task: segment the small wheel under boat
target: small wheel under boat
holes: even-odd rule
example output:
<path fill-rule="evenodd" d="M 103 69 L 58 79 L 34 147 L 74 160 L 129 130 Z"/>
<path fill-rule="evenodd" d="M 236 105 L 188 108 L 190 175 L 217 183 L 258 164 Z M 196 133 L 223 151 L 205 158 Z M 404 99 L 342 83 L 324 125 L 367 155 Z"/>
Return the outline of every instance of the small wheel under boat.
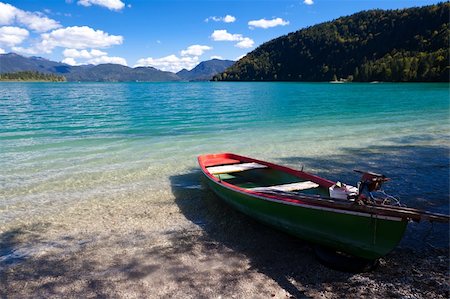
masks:
<path fill-rule="evenodd" d="M 379 263 L 378 259 L 373 260 L 356 257 L 319 245 L 315 245 L 314 250 L 316 258 L 324 265 L 332 269 L 344 272 L 356 273 L 363 272 L 368 272 L 373 270 L 377 267 Z"/>

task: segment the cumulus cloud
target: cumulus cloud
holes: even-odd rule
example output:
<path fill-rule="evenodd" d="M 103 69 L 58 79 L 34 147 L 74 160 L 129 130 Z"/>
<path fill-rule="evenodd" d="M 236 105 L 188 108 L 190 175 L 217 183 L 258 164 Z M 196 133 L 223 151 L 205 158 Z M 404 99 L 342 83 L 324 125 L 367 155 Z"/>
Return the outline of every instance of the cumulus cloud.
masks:
<path fill-rule="evenodd" d="M 232 34 L 227 32 L 227 30 L 213 30 L 215 31 L 211 34 L 211 38 L 215 41 L 241 41 L 243 38 L 244 37 L 240 34 Z"/>
<path fill-rule="evenodd" d="M 284 20 L 281 18 L 275 18 L 271 20 L 262 19 L 258 20 L 252 20 L 248 22 L 248 24 L 251 29 L 256 27 L 257 28 L 261 28 L 265 29 L 274 27 L 279 26 L 285 26 L 289 24 L 289 22 Z"/>
<path fill-rule="evenodd" d="M 64 59 L 63 58 L 62 63 L 63 63 L 73 66 L 77 66 L 82 64 L 76 62 L 74 58 L 69 57 Z"/>
<path fill-rule="evenodd" d="M 101 57 L 96 57 L 87 61 L 88 64 L 94 64 L 94 65 L 110 63 L 114 64 L 118 64 L 122 65 L 127 66 L 127 63 L 125 59 L 121 57 L 115 57 L 103 56 L 99 56 Z"/>
<path fill-rule="evenodd" d="M 251 39 L 247 37 L 244 37 L 241 41 L 236 44 L 235 46 L 239 48 L 249 48 L 253 47 L 254 43 L 255 42 Z"/>
<path fill-rule="evenodd" d="M 125 4 L 120 0 L 79 0 L 77 3 L 80 5 L 87 7 L 94 5 L 96 5 L 107 8 L 110 10 L 118 11 L 124 8 Z"/>
<path fill-rule="evenodd" d="M 91 49 L 90 51 L 84 50 L 70 49 L 66 49 L 62 52 L 65 57 L 62 62 L 71 65 L 95 64 L 94 65 L 109 63 L 119 64 L 127 66 L 127 63 L 125 59 L 121 57 L 110 57 L 107 52 L 105 52 L 95 49 Z M 83 59 L 83 62 L 78 62 L 77 59 Z"/>
<path fill-rule="evenodd" d="M 14 21 L 16 14 L 17 8 L 11 5 L 6 3 L 0 2 L 0 25 L 5 25 L 12 24 Z"/>
<path fill-rule="evenodd" d="M 27 48 L 20 47 L 16 46 L 12 47 L 11 48 L 11 49 L 13 52 L 27 55 L 35 55 L 41 53 L 43 52 L 39 50 L 38 49 L 33 47 Z"/>
<path fill-rule="evenodd" d="M 209 58 L 211 59 L 223 59 L 223 57 L 221 56 L 214 55 Z"/>
<path fill-rule="evenodd" d="M 18 10 L 16 17 L 17 21 L 21 24 L 30 29 L 37 32 L 46 32 L 53 29 L 59 28 L 62 26 L 58 22 L 52 19 L 46 17 L 38 13 L 32 13 Z"/>
<path fill-rule="evenodd" d="M 0 25 L 10 25 L 15 23 L 20 24 L 31 30 L 38 32 L 46 32 L 53 29 L 60 28 L 61 26 L 58 22 L 54 20 L 47 17 L 41 13 L 37 12 L 32 12 L 24 11 L 6 3 L 0 2 Z"/>
<path fill-rule="evenodd" d="M 232 23 L 236 21 L 236 18 L 235 17 L 230 15 L 226 15 L 223 19 L 224 22 L 227 23 Z"/>
<path fill-rule="evenodd" d="M 244 55 L 241 55 L 237 57 L 236 57 L 235 61 L 237 61 L 241 59 L 246 56 L 246 54 L 242 54 Z"/>
<path fill-rule="evenodd" d="M 247 37 L 243 37 L 242 34 L 232 34 L 228 32 L 226 31 L 228 30 L 216 30 L 211 34 L 211 38 L 215 41 L 238 41 L 238 43 L 234 45 L 240 48 L 248 48 L 253 47 L 254 43 L 252 39 Z"/>
<path fill-rule="evenodd" d="M 0 48 L 0 54 L 5 54 L 6 52 L 4 49 Z"/>
<path fill-rule="evenodd" d="M 41 34 L 42 39 L 41 44 L 42 49 L 46 50 L 50 50 L 56 47 L 61 47 L 73 49 L 98 48 L 106 48 L 115 45 L 122 44 L 123 40 L 122 36 L 111 35 L 101 30 L 95 30 L 87 26 L 74 26 L 72 27 L 68 27 L 55 30 L 49 33 Z"/>
<path fill-rule="evenodd" d="M 165 57 L 159 58 L 153 58 L 151 57 L 139 59 L 134 67 L 143 66 L 150 66 L 164 71 L 177 72 L 184 68 L 189 70 L 195 67 L 199 62 L 199 58 L 196 56 L 190 56 L 178 57 L 175 55 L 170 55 Z"/>
<path fill-rule="evenodd" d="M 75 58 L 79 58 L 90 59 L 96 57 L 105 56 L 109 53 L 95 49 L 91 49 L 91 51 L 84 50 L 70 49 L 65 49 L 62 54 L 66 57 Z"/>
<path fill-rule="evenodd" d="M 26 54 L 51 53 L 55 47 L 61 47 L 71 49 L 77 49 L 77 50 L 89 48 L 107 48 L 114 45 L 122 44 L 123 40 L 122 36 L 111 35 L 101 30 L 95 30 L 86 26 L 79 27 L 75 26 L 73 27 L 68 27 L 55 30 L 48 33 L 44 33 L 40 35 L 40 41 L 27 48 L 15 47 L 14 51 Z"/>
<path fill-rule="evenodd" d="M 2 26 L 4 27 L 0 27 L 0 45 L 4 45 L 10 47 L 12 47 L 21 43 L 28 37 L 29 33 L 27 30 L 22 28 L 9 26 Z"/>
<path fill-rule="evenodd" d="M 201 56 L 204 52 L 208 50 L 212 50 L 213 48 L 208 46 L 202 45 L 191 45 L 186 49 L 181 51 L 181 56 L 189 56 L 187 55 L 194 56 Z"/>
<path fill-rule="evenodd" d="M 314 3 L 314 1 L 312 0 L 304 0 L 303 3 L 307 5 L 313 5 Z"/>
<path fill-rule="evenodd" d="M 205 22 L 213 21 L 218 22 L 232 23 L 236 21 L 236 18 L 234 16 L 230 15 L 227 15 L 223 17 L 211 16 L 205 19 Z"/>
<path fill-rule="evenodd" d="M 164 71 L 177 72 L 184 68 L 189 70 L 195 67 L 199 62 L 199 56 L 203 55 L 205 51 L 212 50 L 213 48 L 209 46 L 196 44 L 188 47 L 180 52 L 180 57 L 174 54 L 159 58 L 155 58 L 151 57 L 139 59 L 134 67 L 141 66 L 150 66 Z"/>

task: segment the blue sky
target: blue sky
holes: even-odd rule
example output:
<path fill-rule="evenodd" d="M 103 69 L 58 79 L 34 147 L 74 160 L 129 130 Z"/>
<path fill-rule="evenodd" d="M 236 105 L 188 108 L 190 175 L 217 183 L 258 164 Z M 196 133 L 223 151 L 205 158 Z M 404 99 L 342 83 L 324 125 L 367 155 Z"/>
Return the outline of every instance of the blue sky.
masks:
<path fill-rule="evenodd" d="M 377 8 L 384 9 L 392 9 L 426 5 L 436 3 L 440 1 L 386 0 L 371 1 L 357 0 L 292 0 L 264 1 L 250 0 L 244 1 L 230 0 L 226 1 L 214 0 L 185 1 L 179 0 L 50 0 L 24 0 L 10 1 L 0 0 L 0 53 L 14 52 L 27 56 L 39 56 L 73 65 L 84 64 L 119 63 L 132 67 L 140 65 L 150 66 L 169 71 L 177 71 L 183 68 L 191 69 L 201 61 L 216 58 L 236 60 L 270 39 L 316 24 L 360 11 Z"/>

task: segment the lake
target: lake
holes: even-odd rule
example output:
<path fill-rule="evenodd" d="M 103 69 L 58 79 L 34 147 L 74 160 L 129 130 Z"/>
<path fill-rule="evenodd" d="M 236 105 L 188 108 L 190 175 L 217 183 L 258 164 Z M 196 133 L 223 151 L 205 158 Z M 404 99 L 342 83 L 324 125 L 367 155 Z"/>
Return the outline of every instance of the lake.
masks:
<path fill-rule="evenodd" d="M 201 154 L 226 151 L 268 160 L 319 174 L 331 179 L 343 181 L 355 185 L 359 177 L 352 169 L 361 169 L 384 173 L 393 180 L 386 185 L 387 192 L 396 195 L 407 205 L 445 213 L 449 213 L 449 152 L 450 142 L 448 84 L 382 83 L 378 84 L 280 83 L 225 83 L 200 82 L 196 83 L 0 83 L 0 229 L 44 218 L 51 222 L 51 216 L 60 213 L 74 205 L 82 205 L 87 202 L 144 198 L 163 203 L 173 202 L 173 181 L 169 178 L 186 173 L 198 173 L 196 157 Z M 176 182 L 184 188 L 202 188 L 199 174 L 197 179 Z"/>

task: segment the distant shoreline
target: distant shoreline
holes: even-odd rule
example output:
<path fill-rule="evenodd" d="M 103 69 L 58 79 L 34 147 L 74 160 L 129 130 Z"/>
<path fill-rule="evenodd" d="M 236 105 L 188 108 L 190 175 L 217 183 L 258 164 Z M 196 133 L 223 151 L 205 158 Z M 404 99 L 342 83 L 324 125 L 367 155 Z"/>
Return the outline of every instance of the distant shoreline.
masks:
<path fill-rule="evenodd" d="M 45 82 L 52 83 L 65 83 L 69 81 L 60 81 L 42 80 L 0 80 L 0 82 L 5 82 L 22 83 L 28 83 L 26 82 L 35 83 L 47 83 Z"/>
<path fill-rule="evenodd" d="M 409 84 L 413 83 L 422 84 L 433 84 L 437 83 L 442 84 L 450 84 L 449 82 L 435 81 L 375 81 L 371 82 L 361 81 L 344 82 L 322 81 L 257 81 L 244 80 L 238 81 L 61 81 L 39 80 L 0 80 L 0 83 L 4 82 L 7 83 L 220 83 L 284 83 L 326 83 L 330 84 L 343 83 L 337 85 L 358 84 Z"/>

